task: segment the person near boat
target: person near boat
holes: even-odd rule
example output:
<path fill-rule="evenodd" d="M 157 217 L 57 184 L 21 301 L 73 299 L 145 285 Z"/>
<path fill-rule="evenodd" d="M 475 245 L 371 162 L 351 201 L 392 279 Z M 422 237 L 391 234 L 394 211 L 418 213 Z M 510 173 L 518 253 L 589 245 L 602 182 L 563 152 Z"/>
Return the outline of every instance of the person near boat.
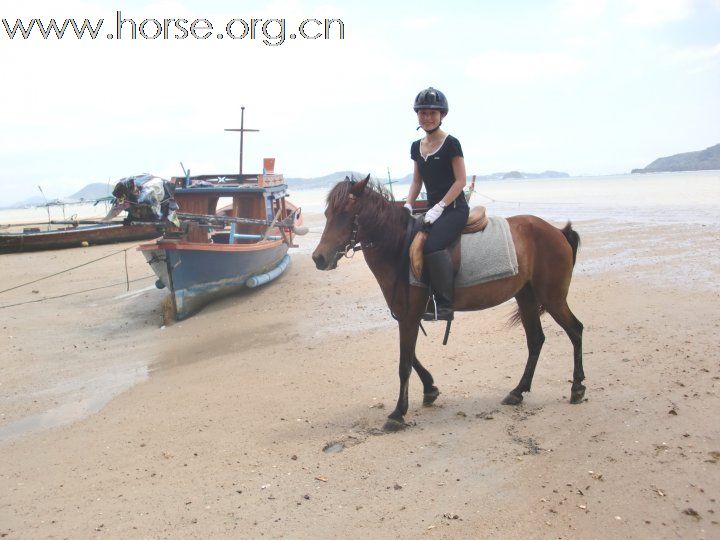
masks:
<path fill-rule="evenodd" d="M 175 187 L 173 183 L 158 177 L 147 175 L 141 175 L 124 178 L 117 182 L 112 193 L 115 198 L 115 203 L 104 220 L 109 220 L 117 216 L 123 211 L 127 211 L 126 224 L 135 221 L 161 221 L 166 220 L 179 227 L 179 221 L 176 215 L 179 208 L 174 198 Z"/>
<path fill-rule="evenodd" d="M 411 158 L 414 162 L 413 178 L 405 206 L 410 212 L 424 184 L 429 208 L 423 219 L 428 235 L 423 251 L 425 264 L 428 270 L 432 294 L 423 320 L 452 320 L 454 312 L 454 270 L 449 248 L 459 237 L 469 215 L 469 207 L 463 190 L 466 184 L 466 170 L 460 141 L 440 128 L 449 108 L 447 99 L 443 93 L 432 87 L 423 90 L 416 96 L 413 108 L 417 115 L 419 125 L 425 132 L 425 136 L 411 144 Z"/>

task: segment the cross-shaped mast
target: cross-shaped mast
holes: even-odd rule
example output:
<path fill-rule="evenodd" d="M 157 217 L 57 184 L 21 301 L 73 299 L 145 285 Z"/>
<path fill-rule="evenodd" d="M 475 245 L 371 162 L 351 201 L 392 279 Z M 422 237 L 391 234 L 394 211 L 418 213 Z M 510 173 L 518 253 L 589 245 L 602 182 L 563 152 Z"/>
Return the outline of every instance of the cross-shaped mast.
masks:
<path fill-rule="evenodd" d="M 392 184 L 397 183 L 399 182 L 397 181 L 392 180 L 390 174 L 390 170 L 388 166 L 387 170 L 388 178 L 388 182 L 387 180 L 386 184 L 389 188 L 391 195 L 393 195 L 394 197 L 393 191 Z"/>
<path fill-rule="evenodd" d="M 241 128 L 226 128 L 225 131 L 240 132 L 240 139 L 239 162 L 239 175 L 242 176 L 243 172 L 243 144 L 244 132 L 258 132 L 258 129 L 248 129 L 244 128 L 244 111 L 245 107 L 241 106 Z"/>

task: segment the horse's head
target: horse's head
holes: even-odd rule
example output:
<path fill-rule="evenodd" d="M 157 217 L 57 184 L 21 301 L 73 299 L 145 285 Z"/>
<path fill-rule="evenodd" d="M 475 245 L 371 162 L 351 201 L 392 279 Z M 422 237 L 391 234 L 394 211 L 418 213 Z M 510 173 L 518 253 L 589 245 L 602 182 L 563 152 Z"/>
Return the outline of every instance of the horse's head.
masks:
<path fill-rule="evenodd" d="M 317 268 L 321 270 L 330 270 L 337 267 L 337 262 L 354 246 L 358 239 L 358 216 L 362 208 L 364 192 L 369 180 L 370 174 L 362 180 L 355 182 L 346 177 L 345 180 L 335 185 L 328 195 L 325 213 L 326 219 L 326 224 L 320 241 L 312 256 Z"/>

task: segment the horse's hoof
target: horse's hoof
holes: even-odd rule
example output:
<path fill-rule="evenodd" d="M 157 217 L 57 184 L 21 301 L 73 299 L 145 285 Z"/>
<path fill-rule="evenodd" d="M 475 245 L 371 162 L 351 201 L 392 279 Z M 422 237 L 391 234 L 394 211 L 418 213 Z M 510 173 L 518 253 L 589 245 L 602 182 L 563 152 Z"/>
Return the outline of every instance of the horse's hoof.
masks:
<path fill-rule="evenodd" d="M 511 392 L 506 396 L 502 402 L 503 405 L 518 405 L 523 402 L 523 398 L 522 394 L 518 395 Z"/>
<path fill-rule="evenodd" d="M 582 402 L 584 398 L 586 388 L 582 385 L 577 389 L 571 390 L 571 394 L 570 403 L 573 404 L 578 404 Z"/>
<path fill-rule="evenodd" d="M 424 393 L 423 404 L 425 406 L 429 406 L 433 404 L 441 393 L 437 387 L 433 387 L 431 391 Z"/>
<path fill-rule="evenodd" d="M 398 420 L 393 418 L 388 418 L 386 422 L 383 427 L 383 431 L 388 432 L 396 432 L 401 431 L 407 428 L 409 425 L 402 420 Z"/>

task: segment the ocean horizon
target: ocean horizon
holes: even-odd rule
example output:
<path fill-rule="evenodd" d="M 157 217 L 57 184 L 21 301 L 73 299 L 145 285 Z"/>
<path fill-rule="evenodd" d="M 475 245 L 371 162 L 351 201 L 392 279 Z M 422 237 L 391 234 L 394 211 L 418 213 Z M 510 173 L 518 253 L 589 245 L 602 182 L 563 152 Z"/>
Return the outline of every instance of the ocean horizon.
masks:
<path fill-rule="evenodd" d="M 670 222 L 720 224 L 720 171 L 682 172 L 580 176 L 551 179 L 527 179 L 477 180 L 470 204 L 485 206 L 490 214 L 507 217 L 518 214 L 533 214 L 552 221 L 603 219 L 636 222 Z M 62 206 L 25 208 L 0 209 L 0 224 L 34 223 L 40 225 L 52 220 L 87 219 L 100 218 L 107 214 L 110 207 L 109 203 L 70 203 Z M 296 186 L 288 188 L 290 200 L 306 212 L 319 213 L 324 211 L 326 196 L 332 186 L 305 189 Z M 405 199 L 410 184 L 393 184 L 392 194 L 396 200 Z"/>

